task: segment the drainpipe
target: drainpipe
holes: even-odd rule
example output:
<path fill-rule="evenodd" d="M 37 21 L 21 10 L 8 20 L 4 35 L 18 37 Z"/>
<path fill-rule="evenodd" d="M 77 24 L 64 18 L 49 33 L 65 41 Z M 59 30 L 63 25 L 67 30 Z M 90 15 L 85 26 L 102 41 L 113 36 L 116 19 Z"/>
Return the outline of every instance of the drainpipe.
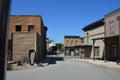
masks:
<path fill-rule="evenodd" d="M 0 36 L 0 80 L 6 80 L 6 76 L 7 62 L 7 55 L 8 49 L 7 51 L 8 46 L 7 41 L 8 43 L 8 31 L 9 25 L 8 24 L 8 20 L 10 16 L 9 14 L 10 12 L 10 6 L 11 0 L 0 0 L 0 33 L 1 31 Z"/>

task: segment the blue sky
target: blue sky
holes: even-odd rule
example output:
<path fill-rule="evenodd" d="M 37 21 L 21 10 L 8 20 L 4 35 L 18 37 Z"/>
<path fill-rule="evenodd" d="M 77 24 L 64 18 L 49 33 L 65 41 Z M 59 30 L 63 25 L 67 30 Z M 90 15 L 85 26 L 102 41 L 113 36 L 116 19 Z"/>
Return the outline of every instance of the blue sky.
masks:
<path fill-rule="evenodd" d="M 44 23 L 48 28 L 47 37 L 54 40 L 56 42 L 62 42 L 63 44 L 65 34 L 66 35 L 75 35 L 83 37 L 84 36 L 84 32 L 81 30 L 83 27 L 104 17 L 104 15 L 118 8 L 120 8 L 120 0 L 12 0 L 11 14 L 14 15 L 41 15 L 43 19 Z"/>

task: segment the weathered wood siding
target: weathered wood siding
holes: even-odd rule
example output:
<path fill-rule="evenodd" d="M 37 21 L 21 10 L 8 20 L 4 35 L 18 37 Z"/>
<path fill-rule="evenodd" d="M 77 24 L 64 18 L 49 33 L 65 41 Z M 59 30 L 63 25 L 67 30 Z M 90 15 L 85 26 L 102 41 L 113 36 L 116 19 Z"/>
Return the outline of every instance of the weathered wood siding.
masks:
<path fill-rule="evenodd" d="M 20 60 L 22 58 L 29 53 L 29 50 L 35 50 L 36 52 L 36 32 L 25 32 L 27 33 L 15 32 L 17 33 L 13 33 L 13 60 L 16 61 Z"/>

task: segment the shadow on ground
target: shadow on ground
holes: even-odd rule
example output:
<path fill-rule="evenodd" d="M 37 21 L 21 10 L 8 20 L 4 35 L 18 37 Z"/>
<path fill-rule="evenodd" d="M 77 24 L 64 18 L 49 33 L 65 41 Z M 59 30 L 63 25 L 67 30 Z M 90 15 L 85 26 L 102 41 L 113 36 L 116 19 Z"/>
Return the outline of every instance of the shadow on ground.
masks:
<path fill-rule="evenodd" d="M 64 61 L 64 58 L 60 56 L 56 55 L 50 55 L 48 56 L 43 60 L 40 62 L 45 63 L 52 64 L 56 64 L 56 61 Z"/>

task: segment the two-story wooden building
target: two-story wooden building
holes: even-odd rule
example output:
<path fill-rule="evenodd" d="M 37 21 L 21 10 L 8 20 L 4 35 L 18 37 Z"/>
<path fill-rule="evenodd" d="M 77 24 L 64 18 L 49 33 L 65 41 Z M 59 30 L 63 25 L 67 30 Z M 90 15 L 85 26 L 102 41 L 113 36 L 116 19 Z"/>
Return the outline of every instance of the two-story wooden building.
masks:
<path fill-rule="evenodd" d="M 93 57 L 102 59 L 103 58 L 104 48 L 104 43 L 101 39 L 96 41 L 95 42 L 93 46 L 93 39 L 102 38 L 100 37 L 105 37 L 104 26 L 104 19 L 101 19 L 88 25 L 83 28 L 82 30 L 84 30 L 84 42 L 81 46 L 82 50 L 83 48 L 84 53 L 82 54 L 84 54 L 84 58 L 93 58 Z"/>
<path fill-rule="evenodd" d="M 112 60 L 116 61 L 116 60 L 120 59 L 120 9 L 118 9 L 116 10 L 111 12 L 105 15 L 105 21 L 104 19 L 105 25 L 105 30 L 106 44 L 106 57 L 108 60 Z"/>
<path fill-rule="evenodd" d="M 79 47 L 82 43 L 83 42 L 83 38 L 82 38 L 78 36 L 65 36 L 64 39 L 64 48 L 65 52 L 64 50 L 65 54 L 65 55 L 69 55 L 74 56 L 76 55 L 75 52 L 76 54 L 77 52 L 77 57 L 80 53 L 78 52 L 80 52 L 80 48 Z M 74 50 L 77 48 L 78 48 L 78 51 Z"/>
<path fill-rule="evenodd" d="M 106 14 L 104 18 L 97 21 L 87 26 L 86 26 L 83 28 L 84 32 L 84 44 L 81 45 L 81 46 L 84 50 L 84 56 L 90 58 L 94 58 L 94 59 L 96 58 L 105 59 L 105 61 L 108 60 L 117 61 L 115 60 L 120 60 L 120 9 L 116 9 L 118 10 L 115 10 L 107 14 Z"/>
<path fill-rule="evenodd" d="M 22 59 L 20 58 L 24 58 L 27 55 L 32 51 L 36 52 L 35 53 L 35 57 L 37 58 L 37 62 L 41 59 L 45 57 L 46 55 L 46 37 L 47 27 L 45 26 L 44 25 L 43 21 L 41 16 L 37 15 L 12 15 L 10 18 L 10 22 L 9 37 L 9 51 L 10 49 L 13 55 L 13 58 L 11 58 L 15 61 L 18 61 Z"/>

